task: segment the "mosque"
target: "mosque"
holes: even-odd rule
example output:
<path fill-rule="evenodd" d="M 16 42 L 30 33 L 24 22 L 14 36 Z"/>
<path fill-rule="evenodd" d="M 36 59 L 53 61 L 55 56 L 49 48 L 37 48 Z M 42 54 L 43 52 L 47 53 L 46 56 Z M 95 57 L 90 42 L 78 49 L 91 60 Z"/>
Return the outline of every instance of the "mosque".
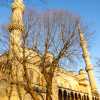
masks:
<path fill-rule="evenodd" d="M 100 100 L 100 96 L 98 92 L 92 66 L 87 48 L 87 44 L 84 37 L 83 33 L 80 30 L 80 42 L 84 56 L 83 57 L 85 61 L 86 65 L 86 70 L 81 69 L 80 68 L 79 73 L 68 71 L 67 71 L 64 69 L 59 67 L 56 69 L 52 85 L 52 99 L 55 100 Z M 12 72 L 12 75 L 13 81 L 7 78 L 5 74 L 2 72 L 0 72 L 0 100 L 20 100 L 21 97 L 21 100 L 33 100 L 29 94 L 23 88 L 23 86 L 19 88 L 16 84 L 16 80 L 17 80 L 21 83 L 23 81 L 22 74 L 23 76 L 22 65 L 16 60 L 10 58 L 13 58 L 12 51 L 14 50 L 16 55 L 20 58 L 21 57 L 23 56 L 22 53 L 21 40 L 20 42 L 21 33 L 23 33 L 24 29 L 23 18 L 24 6 L 23 0 L 14 0 L 14 1 L 12 4 L 12 11 L 11 22 L 9 26 L 10 40 L 10 50 L 0 56 L 0 65 L 1 69 L 2 67 L 5 61 L 6 63 L 9 56 L 10 60 L 11 62 L 12 60 L 12 66 L 15 66 L 11 68 Z M 27 55 L 31 54 L 27 58 L 29 62 L 37 62 L 33 65 L 31 64 L 27 64 L 27 69 L 29 69 L 28 72 L 31 78 L 30 81 L 31 87 L 34 87 L 34 91 L 36 91 L 38 99 L 35 100 L 45 100 L 46 86 L 46 84 L 42 74 L 41 74 L 39 70 L 38 65 L 41 61 L 41 57 L 40 56 L 37 52 L 32 50 L 28 48 L 25 48 L 26 54 Z M 50 60 L 51 60 L 53 55 L 52 55 L 48 53 L 48 55 L 47 59 Z M 8 85 L 10 81 L 12 85 Z M 7 66 L 6 64 L 3 66 Z M 10 54 L 10 55 L 7 54 L 11 53 Z M 33 57 L 32 58 L 32 59 L 29 58 Z M 20 93 L 20 97 L 19 95 Z"/>

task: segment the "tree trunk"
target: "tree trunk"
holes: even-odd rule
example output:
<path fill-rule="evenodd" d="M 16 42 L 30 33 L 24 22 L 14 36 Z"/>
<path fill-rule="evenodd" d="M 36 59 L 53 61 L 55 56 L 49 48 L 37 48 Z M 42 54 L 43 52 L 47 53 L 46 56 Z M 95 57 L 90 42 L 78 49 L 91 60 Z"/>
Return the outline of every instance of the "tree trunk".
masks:
<path fill-rule="evenodd" d="M 47 84 L 47 89 L 46 96 L 46 100 L 52 100 L 52 96 L 51 98 L 52 94 L 52 83 L 50 82 L 48 83 Z"/>
<path fill-rule="evenodd" d="M 46 96 L 46 100 L 52 100 L 52 79 L 53 79 L 52 75 L 46 75 L 49 76 L 45 78 L 47 78 L 46 81 L 47 79 L 46 83 L 47 81 L 47 86 L 46 89 L 47 87 Z"/>

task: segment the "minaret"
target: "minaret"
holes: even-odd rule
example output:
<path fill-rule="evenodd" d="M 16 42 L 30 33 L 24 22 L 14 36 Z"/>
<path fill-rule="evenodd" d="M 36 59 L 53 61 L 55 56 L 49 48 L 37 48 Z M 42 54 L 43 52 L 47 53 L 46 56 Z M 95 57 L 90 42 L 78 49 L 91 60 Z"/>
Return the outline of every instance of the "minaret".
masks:
<path fill-rule="evenodd" d="M 14 2 L 12 4 L 12 11 L 11 22 L 8 29 L 10 34 L 10 42 L 9 46 L 10 44 L 9 56 L 12 61 L 13 57 L 15 57 L 17 56 L 18 57 L 16 58 L 21 57 L 22 51 L 22 46 L 21 48 L 22 42 L 22 35 L 24 32 L 24 27 L 23 20 L 22 16 L 23 18 L 24 7 L 23 0 L 14 0 Z M 16 81 L 20 81 L 21 77 L 21 75 L 20 77 L 21 73 L 19 73 L 20 68 L 15 69 L 17 68 L 16 67 L 20 66 L 17 62 L 16 63 L 14 59 L 12 62 L 11 74 L 12 78 L 11 76 L 11 81 L 16 82 Z M 17 92 L 17 88 L 18 88 L 16 84 L 12 84 L 11 87 L 11 98 L 9 99 L 14 100 L 19 100 L 19 96 Z M 16 56 L 15 55 L 16 53 Z"/>
<path fill-rule="evenodd" d="M 89 79 L 92 91 L 92 93 L 96 93 L 97 91 L 96 82 L 93 71 L 93 66 L 92 66 L 89 54 L 87 47 L 87 42 L 86 41 L 83 33 L 80 29 L 80 27 L 78 27 L 78 29 L 80 37 L 80 44 L 82 49 L 83 55 L 84 60 L 86 65 L 86 70 L 88 74 Z"/>
<path fill-rule="evenodd" d="M 9 25 L 10 39 L 10 52 L 13 52 L 17 54 L 18 55 L 21 51 L 21 47 L 22 41 L 21 37 L 22 39 L 22 35 L 24 32 L 24 27 L 23 20 L 22 16 L 23 18 L 24 7 L 23 0 L 14 0 L 14 2 L 12 4 L 12 9 L 11 24 Z"/>

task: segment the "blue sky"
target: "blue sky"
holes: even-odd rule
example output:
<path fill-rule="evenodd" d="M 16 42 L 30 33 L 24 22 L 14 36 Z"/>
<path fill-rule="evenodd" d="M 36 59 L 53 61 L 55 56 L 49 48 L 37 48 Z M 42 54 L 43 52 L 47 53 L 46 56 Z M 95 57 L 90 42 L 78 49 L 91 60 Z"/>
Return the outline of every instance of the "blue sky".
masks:
<path fill-rule="evenodd" d="M 40 10 L 49 9 L 64 9 L 72 12 L 73 13 L 77 14 L 77 15 L 81 16 L 81 17 L 84 22 L 89 28 L 88 30 L 91 32 L 94 32 L 94 34 L 92 38 L 92 41 L 90 43 L 92 44 L 90 44 L 91 46 L 89 50 L 90 50 L 91 57 L 93 65 L 95 63 L 95 59 L 98 57 L 100 57 L 100 52 L 99 54 L 100 48 L 99 49 L 100 37 L 100 27 L 99 29 L 100 23 L 100 12 L 99 14 L 100 8 L 100 0 L 48 0 L 49 1 L 45 3 L 47 4 L 42 4 L 44 3 L 40 2 L 40 0 L 33 0 L 31 5 L 35 5 L 33 6 L 40 9 Z M 96 78 L 99 89 L 100 89 L 100 84 L 99 86 L 100 82 L 100 78 L 99 79 L 97 78 Z M 97 73 L 95 69 L 95 75 L 96 77 L 100 77 L 100 75 L 100 74 Z M 45 1 L 47 0 L 45 0 L 43 0 Z M 29 1 L 28 2 L 29 4 Z"/>
<path fill-rule="evenodd" d="M 81 17 L 84 22 L 89 28 L 88 30 L 91 32 L 94 32 L 94 35 L 91 42 L 91 48 L 90 50 L 93 58 L 100 56 L 98 55 L 100 50 L 99 46 L 100 38 L 100 33 L 99 35 L 100 31 L 99 29 L 100 23 L 100 12 L 99 14 L 100 6 L 100 0 L 47 0 L 49 2 L 45 2 L 47 3 L 45 4 L 41 2 L 42 0 L 34 0 L 30 0 L 31 2 L 30 4 L 29 0 L 27 0 L 26 0 L 26 4 L 28 4 L 28 7 L 30 5 L 35 8 L 37 8 L 41 10 L 50 9 L 64 9 L 76 14 L 80 16 L 81 16 Z M 43 1 L 47 1 L 45 0 L 43 0 Z"/>
<path fill-rule="evenodd" d="M 88 24 L 89 29 L 87 29 L 91 32 L 94 32 L 94 35 L 91 42 L 91 48 L 89 49 L 90 51 L 92 61 L 93 65 L 95 63 L 95 59 L 98 57 L 100 57 L 100 52 L 99 54 L 100 49 L 99 45 L 100 41 L 100 27 L 99 29 L 100 23 L 100 0 L 47 0 L 47 3 L 46 0 L 42 0 L 44 1 L 46 3 L 40 2 L 42 1 L 40 0 L 25 0 L 25 3 L 28 8 L 30 5 L 32 9 L 32 7 L 34 8 L 42 10 L 51 9 L 64 9 L 81 16 L 82 19 L 87 26 Z M 10 5 L 8 7 L 6 3 L 4 7 L 4 5 L 0 5 L 0 24 L 8 22 L 9 17 L 10 17 L 11 12 Z M 99 89 L 100 87 L 100 79 L 96 78 L 98 85 Z M 95 70 L 95 75 L 100 77 L 100 73 L 99 75 Z M 11 0 L 7 0 L 9 1 Z M 1 47 L 1 43 L 0 45 Z M 99 69 L 100 71 L 100 68 Z"/>

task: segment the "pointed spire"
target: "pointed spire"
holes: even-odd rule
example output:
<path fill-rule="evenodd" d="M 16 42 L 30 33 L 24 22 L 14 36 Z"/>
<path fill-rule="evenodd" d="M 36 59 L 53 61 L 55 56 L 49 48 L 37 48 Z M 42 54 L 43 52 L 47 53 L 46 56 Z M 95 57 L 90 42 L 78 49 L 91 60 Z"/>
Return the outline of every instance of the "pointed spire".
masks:
<path fill-rule="evenodd" d="M 24 5 L 23 0 L 14 0 L 14 2 L 12 4 L 12 11 L 11 22 L 9 26 L 10 38 L 10 51 L 13 52 L 13 51 L 18 55 L 19 52 L 21 52 L 22 36 L 22 35 L 24 32 L 23 16 L 24 9 L 25 9 Z"/>
<path fill-rule="evenodd" d="M 11 26 L 9 27 L 9 31 L 13 30 L 14 27 L 14 29 L 17 28 L 18 30 L 18 27 L 21 32 L 23 30 L 20 30 L 24 28 L 22 28 L 23 26 L 23 13 L 25 8 L 23 2 L 23 0 L 14 0 L 14 2 L 12 4 L 12 13 L 11 22 Z"/>

